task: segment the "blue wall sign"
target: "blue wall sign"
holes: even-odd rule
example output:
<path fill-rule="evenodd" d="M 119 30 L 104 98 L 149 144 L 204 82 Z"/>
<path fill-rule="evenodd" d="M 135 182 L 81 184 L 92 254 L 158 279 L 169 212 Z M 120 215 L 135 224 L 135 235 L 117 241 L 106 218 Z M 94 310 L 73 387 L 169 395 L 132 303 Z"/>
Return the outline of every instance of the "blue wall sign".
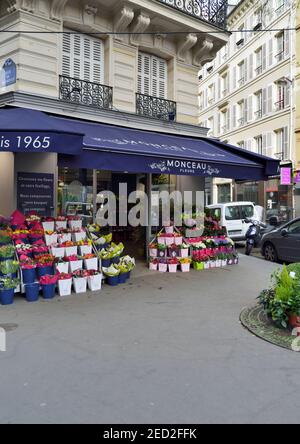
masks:
<path fill-rule="evenodd" d="M 25 214 L 31 211 L 35 211 L 42 216 L 48 216 L 53 214 L 54 208 L 54 174 L 32 173 L 26 173 L 18 172 L 17 177 L 17 208 Z"/>
<path fill-rule="evenodd" d="M 11 59 L 7 59 L 4 63 L 2 69 L 1 82 L 1 86 L 4 87 L 11 85 L 15 83 L 16 83 L 16 66 L 15 62 Z"/>

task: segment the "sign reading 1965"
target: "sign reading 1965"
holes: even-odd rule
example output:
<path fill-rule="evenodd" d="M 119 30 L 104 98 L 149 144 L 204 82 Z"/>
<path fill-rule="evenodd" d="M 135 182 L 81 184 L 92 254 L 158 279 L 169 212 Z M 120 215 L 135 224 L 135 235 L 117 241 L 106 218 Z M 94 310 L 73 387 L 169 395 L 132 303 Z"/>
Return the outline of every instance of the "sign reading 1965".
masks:
<path fill-rule="evenodd" d="M 0 150 L 15 151 L 36 151 L 34 150 L 48 151 L 51 147 L 53 141 L 51 136 L 37 135 L 39 136 L 33 135 L 17 135 L 13 134 L 8 136 L 4 135 L 0 136 Z"/>

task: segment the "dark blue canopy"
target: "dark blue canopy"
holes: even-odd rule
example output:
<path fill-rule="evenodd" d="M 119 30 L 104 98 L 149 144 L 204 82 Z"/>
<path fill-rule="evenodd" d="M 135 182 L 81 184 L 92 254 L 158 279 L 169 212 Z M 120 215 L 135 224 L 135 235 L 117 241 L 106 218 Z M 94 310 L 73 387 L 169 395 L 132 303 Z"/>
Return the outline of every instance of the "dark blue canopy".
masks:
<path fill-rule="evenodd" d="M 6 151 L 15 152 L 50 152 L 74 154 L 79 154 L 83 146 L 83 133 L 78 129 L 73 126 L 69 126 L 67 120 L 59 119 L 50 116 L 42 112 L 28 109 L 18 108 L 14 108 L 8 109 L 4 108 L 0 110 L 0 152 Z"/>
<path fill-rule="evenodd" d="M 59 166 L 78 168 L 85 168 L 132 172 L 159 173 L 182 175 L 198 175 L 210 177 L 218 177 L 251 180 L 265 180 L 270 176 L 278 174 L 279 161 L 247 151 L 243 149 L 208 138 L 196 138 L 150 132 L 109 125 L 58 118 L 75 130 L 85 133 L 84 142 L 84 151 L 78 156 L 59 155 Z"/>

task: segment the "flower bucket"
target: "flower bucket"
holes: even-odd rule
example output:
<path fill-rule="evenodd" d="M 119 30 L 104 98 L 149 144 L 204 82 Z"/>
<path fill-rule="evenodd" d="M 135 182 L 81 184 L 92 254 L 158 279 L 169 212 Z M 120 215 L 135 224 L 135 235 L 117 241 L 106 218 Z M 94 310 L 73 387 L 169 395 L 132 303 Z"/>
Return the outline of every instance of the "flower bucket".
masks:
<path fill-rule="evenodd" d="M 88 286 L 91 291 L 94 291 L 101 290 L 102 282 L 102 274 L 98 274 L 93 276 L 88 276 Z M 116 276 L 117 278 L 118 280 L 118 276 Z"/>
<path fill-rule="evenodd" d="M 210 262 L 208 261 L 204 263 L 204 269 L 209 269 L 210 267 Z"/>
<path fill-rule="evenodd" d="M 119 284 L 119 276 L 107 276 L 107 281 L 108 285 L 113 286 L 115 286 Z"/>
<path fill-rule="evenodd" d="M 58 235 L 58 242 L 61 243 L 70 242 L 71 240 L 71 233 L 62 233 Z"/>
<path fill-rule="evenodd" d="M 193 267 L 194 269 L 200 271 L 198 270 L 203 270 L 205 267 L 205 263 L 201 262 L 193 262 Z M 187 264 L 183 264 L 181 265 L 185 265 Z"/>
<path fill-rule="evenodd" d="M 215 261 L 216 265 L 215 264 L 216 268 L 220 268 L 221 266 L 221 260 L 217 260 Z"/>
<path fill-rule="evenodd" d="M 216 268 L 216 261 L 210 261 L 210 268 Z"/>
<path fill-rule="evenodd" d="M 69 227 L 72 229 L 81 229 L 82 227 L 82 220 L 69 220 Z"/>
<path fill-rule="evenodd" d="M 112 263 L 111 259 L 102 259 L 101 263 L 102 267 L 108 268 L 111 264 Z"/>
<path fill-rule="evenodd" d="M 85 293 L 87 290 L 87 278 L 85 277 L 81 277 L 83 278 L 73 278 L 73 284 L 75 291 L 75 293 Z"/>
<path fill-rule="evenodd" d="M 168 248 L 168 256 L 172 258 L 177 258 L 175 257 L 179 256 L 179 248 Z"/>
<path fill-rule="evenodd" d="M 69 269 L 69 263 L 67 262 L 63 262 L 61 263 L 57 263 L 56 266 L 56 270 L 60 273 L 68 273 Z"/>
<path fill-rule="evenodd" d="M 174 227 L 172 226 L 166 226 L 165 229 L 165 233 L 168 234 L 173 234 L 174 232 Z"/>
<path fill-rule="evenodd" d="M 80 255 L 85 256 L 83 255 L 90 254 L 92 253 L 92 245 L 84 245 L 79 247 L 80 253 Z"/>
<path fill-rule="evenodd" d="M 14 288 L 10 289 L 4 289 L 0 291 L 0 301 L 2 305 L 9 305 L 13 304 L 14 300 Z"/>
<path fill-rule="evenodd" d="M 150 261 L 149 266 L 149 270 L 153 271 L 157 271 L 158 264 L 156 263 L 151 263 Z"/>
<path fill-rule="evenodd" d="M 84 265 L 86 270 L 98 270 L 98 259 L 96 256 L 95 258 L 85 259 L 84 260 Z"/>
<path fill-rule="evenodd" d="M 222 267 L 223 267 L 227 266 L 227 260 L 222 260 Z"/>
<path fill-rule="evenodd" d="M 72 233 L 73 239 L 73 241 L 78 242 L 82 241 L 80 240 L 85 240 L 86 238 L 86 232 L 84 231 L 80 231 L 82 232 L 78 232 Z"/>
<path fill-rule="evenodd" d="M 181 245 L 183 241 L 183 240 L 182 236 L 177 236 L 173 239 L 175 240 L 175 244 L 177 245 Z"/>
<path fill-rule="evenodd" d="M 127 276 L 127 272 L 123 273 L 120 273 L 118 277 L 119 278 L 118 280 L 120 284 L 123 283 L 125 283 L 128 277 Z"/>
<path fill-rule="evenodd" d="M 71 273 L 77 270 L 81 270 L 83 267 L 83 260 L 77 260 L 75 261 L 70 261 L 69 264 L 69 268 Z"/>
<path fill-rule="evenodd" d="M 130 273 L 132 272 L 128 271 L 124 273 L 125 275 L 126 280 L 128 280 L 130 278 L 131 274 Z"/>
<path fill-rule="evenodd" d="M 118 264 L 120 261 L 120 256 L 116 256 L 112 258 L 111 261 L 112 264 Z"/>
<path fill-rule="evenodd" d="M 167 266 L 168 268 L 167 264 L 158 264 L 158 271 L 161 272 L 167 272 Z"/>
<path fill-rule="evenodd" d="M 54 231 L 54 221 L 50 221 L 46 222 L 42 222 L 42 224 L 44 231 Z"/>
<path fill-rule="evenodd" d="M 155 248 L 150 248 L 149 251 L 149 256 L 152 257 L 157 257 L 157 249 Z"/>
<path fill-rule="evenodd" d="M 184 249 L 180 249 L 180 257 L 185 258 L 189 256 L 189 248 L 182 248 Z"/>
<path fill-rule="evenodd" d="M 160 244 L 164 244 L 165 245 L 166 244 L 165 239 L 167 238 L 160 236 L 157 238 L 157 242 Z"/>
<path fill-rule="evenodd" d="M 176 273 L 177 271 L 177 264 L 168 264 L 168 271 L 171 273 Z"/>
<path fill-rule="evenodd" d="M 67 221 L 56 221 L 55 224 L 56 229 L 66 229 L 67 227 Z"/>
<path fill-rule="evenodd" d="M 166 257 L 167 253 L 167 250 L 160 250 L 158 249 L 157 253 L 157 257 L 161 257 L 162 258 Z"/>
<path fill-rule="evenodd" d="M 168 246 L 172 245 L 174 242 L 174 237 L 165 237 L 165 244 Z"/>
<path fill-rule="evenodd" d="M 72 278 L 68 279 L 58 280 L 58 287 L 59 295 L 62 296 L 67 296 L 71 294 L 72 280 Z"/>
<path fill-rule="evenodd" d="M 57 243 L 58 237 L 59 236 L 55 233 L 50 235 L 46 234 L 45 235 L 45 242 L 47 246 L 49 246 Z"/>
<path fill-rule="evenodd" d="M 37 276 L 35 267 L 31 269 L 22 269 L 22 273 L 23 283 L 26 284 L 30 284 L 35 282 Z"/>
<path fill-rule="evenodd" d="M 52 251 L 53 256 L 58 257 L 64 257 L 65 255 L 65 248 L 63 247 L 56 247 L 52 246 L 51 249 L 51 253 Z"/>
<path fill-rule="evenodd" d="M 69 247 L 65 247 L 66 256 L 70 256 L 78 254 L 77 253 L 77 246 L 71 246 Z"/>
<path fill-rule="evenodd" d="M 184 272 L 190 272 L 190 263 L 185 263 L 187 264 L 181 264 L 181 271 Z"/>
<path fill-rule="evenodd" d="M 35 282 L 36 283 L 31 283 L 25 284 L 25 290 L 26 300 L 29 302 L 34 302 L 38 300 L 39 298 L 39 290 L 40 286 L 39 283 Z"/>
<path fill-rule="evenodd" d="M 54 273 L 53 267 L 51 266 L 46 266 L 42 267 L 37 267 L 37 273 L 38 277 L 41 277 L 45 275 L 53 275 Z"/>
<path fill-rule="evenodd" d="M 236 266 L 239 262 L 239 258 L 238 257 L 234 259 L 234 263 Z"/>
<path fill-rule="evenodd" d="M 43 298 L 46 299 L 50 299 L 54 298 L 55 292 L 55 284 L 44 284 L 43 286 L 42 284 L 42 288 Z"/>

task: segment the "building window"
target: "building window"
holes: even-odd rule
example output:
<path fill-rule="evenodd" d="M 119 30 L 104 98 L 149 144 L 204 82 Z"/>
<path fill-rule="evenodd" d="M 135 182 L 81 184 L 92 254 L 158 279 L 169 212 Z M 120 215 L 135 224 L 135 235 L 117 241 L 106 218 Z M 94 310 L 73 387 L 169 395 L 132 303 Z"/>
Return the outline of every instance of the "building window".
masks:
<path fill-rule="evenodd" d="M 256 75 L 260 75 L 262 72 L 262 47 L 260 47 L 256 52 L 256 65 L 255 72 L 256 70 Z"/>
<path fill-rule="evenodd" d="M 239 69 L 239 81 L 238 79 L 239 86 L 243 85 L 245 82 L 246 78 L 245 61 L 243 61 L 238 65 Z"/>
<path fill-rule="evenodd" d="M 245 100 L 243 100 L 239 102 L 238 105 L 239 114 L 238 123 L 240 127 L 244 125 L 245 124 L 247 119 L 246 118 L 246 111 Z"/>
<path fill-rule="evenodd" d="M 244 36 L 244 24 L 242 24 L 238 29 L 238 35 L 237 39 L 236 46 L 239 47 L 243 46 L 245 41 Z"/>
<path fill-rule="evenodd" d="M 288 145 L 288 129 L 289 128 L 285 127 L 279 129 L 275 131 L 276 137 L 276 148 L 277 152 L 275 154 L 276 157 L 281 160 L 286 160 L 289 158 Z"/>
<path fill-rule="evenodd" d="M 276 110 L 279 111 L 284 109 L 288 106 L 290 105 L 290 83 L 286 81 L 278 81 L 277 84 L 277 100 L 275 104 Z"/>
<path fill-rule="evenodd" d="M 276 36 L 276 38 L 277 52 L 275 56 L 278 63 L 284 59 L 284 33 L 282 32 Z"/>
<path fill-rule="evenodd" d="M 256 31 L 261 29 L 262 27 L 262 8 L 258 8 L 255 12 L 254 15 L 254 19 L 253 30 Z"/>
<path fill-rule="evenodd" d="M 263 153 L 263 139 L 262 135 L 260 135 L 254 138 L 255 140 L 255 144 L 256 146 L 255 145 L 256 151 L 257 153 L 262 155 Z"/>
<path fill-rule="evenodd" d="M 230 118 L 229 109 L 225 109 L 225 110 L 221 112 L 222 124 L 221 122 L 222 127 L 221 125 L 222 134 L 227 133 L 225 132 L 229 131 L 230 122 Z"/>
<path fill-rule="evenodd" d="M 244 149 L 245 147 L 245 142 L 243 141 L 239 141 L 238 143 L 237 141 L 237 146 L 239 146 L 239 147 Z"/>
<path fill-rule="evenodd" d="M 218 197 L 218 203 L 224 203 L 231 202 L 231 184 L 229 183 L 225 184 L 223 184 L 217 185 Z"/>
<path fill-rule="evenodd" d="M 229 78 L 228 73 L 224 73 L 226 74 L 222 75 L 221 79 L 222 97 L 224 97 L 228 94 L 229 90 Z"/>
<path fill-rule="evenodd" d="M 214 132 L 214 120 L 213 116 L 209 118 L 208 121 L 208 125 L 209 129 L 208 134 L 209 136 L 213 136 Z"/>
<path fill-rule="evenodd" d="M 167 61 L 161 58 L 147 54 L 143 53 L 139 53 L 138 58 L 138 93 L 164 99 L 167 97 Z"/>
<path fill-rule="evenodd" d="M 260 90 L 255 93 L 256 101 L 256 106 L 255 115 L 256 119 L 260 119 L 262 116 L 262 90 Z"/>
<path fill-rule="evenodd" d="M 275 13 L 278 17 L 279 16 L 284 12 L 285 8 L 285 0 L 276 0 L 275 5 Z"/>
<path fill-rule="evenodd" d="M 208 90 L 208 104 L 210 104 L 210 105 L 214 103 L 215 99 L 215 86 L 216 85 L 213 84 L 209 85 Z"/>
<path fill-rule="evenodd" d="M 75 34 L 69 34 L 63 34 L 62 57 L 62 75 L 68 77 L 75 78 L 81 80 L 102 84 L 104 81 L 104 46 L 102 40 L 93 38 L 85 35 Z"/>

